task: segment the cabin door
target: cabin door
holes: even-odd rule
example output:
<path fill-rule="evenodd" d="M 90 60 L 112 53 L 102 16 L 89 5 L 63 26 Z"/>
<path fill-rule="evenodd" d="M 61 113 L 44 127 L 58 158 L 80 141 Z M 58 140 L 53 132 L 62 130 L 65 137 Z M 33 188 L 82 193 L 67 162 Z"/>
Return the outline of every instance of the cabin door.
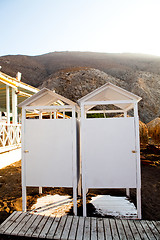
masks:
<path fill-rule="evenodd" d="M 86 171 L 81 174 L 85 174 L 85 182 L 86 188 L 136 188 L 136 165 L 135 142 L 135 125 L 133 116 L 127 118 L 110 118 L 83 119 L 83 130 L 82 135 L 83 139 L 82 152 L 83 162 L 85 170 Z"/>
<path fill-rule="evenodd" d="M 72 165 L 73 159 L 73 119 L 25 119 L 25 136 L 24 140 L 25 148 L 27 151 L 25 155 L 26 179 L 26 186 L 57 187 L 73 187 L 73 174 L 72 170 L 73 164 Z"/>

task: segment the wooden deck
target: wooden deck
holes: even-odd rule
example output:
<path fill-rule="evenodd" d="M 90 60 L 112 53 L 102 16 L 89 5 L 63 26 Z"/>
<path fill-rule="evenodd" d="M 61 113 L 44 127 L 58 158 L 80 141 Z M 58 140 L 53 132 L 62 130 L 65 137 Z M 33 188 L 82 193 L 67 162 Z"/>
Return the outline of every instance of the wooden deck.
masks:
<path fill-rule="evenodd" d="M 143 239 L 160 239 L 160 221 L 131 220 L 122 220 L 103 218 L 85 217 L 71 216 L 55 217 L 51 216 L 39 215 L 35 214 L 18 212 L 13 212 L 0 226 L 0 234 L 14 235 L 21 236 L 41 238 L 52 239 L 62 239 L 93 240 L 107 240 L 114 239 L 118 240 Z"/>

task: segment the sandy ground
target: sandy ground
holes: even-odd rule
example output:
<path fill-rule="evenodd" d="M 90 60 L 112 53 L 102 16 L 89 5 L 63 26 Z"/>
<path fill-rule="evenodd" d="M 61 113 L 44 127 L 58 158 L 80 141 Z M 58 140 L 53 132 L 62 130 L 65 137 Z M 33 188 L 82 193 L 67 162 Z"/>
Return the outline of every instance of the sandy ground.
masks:
<path fill-rule="evenodd" d="M 160 160 L 160 151 L 156 152 L 149 148 L 147 149 L 145 148 L 141 151 L 142 159 L 149 159 L 154 163 L 151 165 L 145 164 L 143 163 L 141 167 L 142 171 L 142 215 L 143 219 L 152 220 L 160 220 L 160 165 L 155 163 Z M 21 187 L 21 163 L 20 161 L 0 170 L 0 223 L 2 223 L 12 212 L 16 210 L 18 211 L 22 210 Z M 53 194 L 67 195 L 72 196 L 72 189 L 62 188 L 43 188 L 43 194 L 39 196 L 38 188 L 27 188 L 27 201 L 28 209 L 31 209 L 32 206 L 40 196 L 44 196 L 48 194 Z M 88 192 L 87 198 L 88 202 L 87 206 L 88 216 L 99 216 L 96 212 L 94 206 L 90 203 L 91 197 L 95 196 L 98 194 L 108 194 L 118 196 L 125 196 L 125 190 L 121 190 L 93 190 Z M 78 199 L 78 215 L 82 215 L 82 201 Z M 135 191 L 133 188 L 131 191 L 131 201 L 136 202 Z M 0 239 L 23 239 L 6 236 L 0 236 Z M 68 213 L 69 214 L 73 214 L 73 210 L 72 206 Z M 59 211 L 63 211 L 63 209 L 59 209 Z"/>

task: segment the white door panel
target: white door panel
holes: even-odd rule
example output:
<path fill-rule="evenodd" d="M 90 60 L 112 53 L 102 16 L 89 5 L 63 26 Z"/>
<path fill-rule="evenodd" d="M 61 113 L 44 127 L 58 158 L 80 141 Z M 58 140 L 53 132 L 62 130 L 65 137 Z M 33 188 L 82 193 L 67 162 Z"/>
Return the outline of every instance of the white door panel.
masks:
<path fill-rule="evenodd" d="M 135 153 L 132 153 L 132 150 L 135 150 L 135 137 L 134 118 L 109 118 L 107 119 L 84 119 L 84 132 L 83 157 L 85 166 L 86 188 L 132 188 L 136 187 L 136 160 Z"/>
<path fill-rule="evenodd" d="M 44 119 L 42 120 L 38 119 L 30 120 L 25 120 L 25 149 L 29 151 L 29 152 L 25 154 L 26 170 L 26 186 L 59 187 L 73 187 L 72 178 L 72 152 L 73 145 L 72 126 L 73 120 L 69 119 L 62 119 L 58 120 L 50 119 Z"/>

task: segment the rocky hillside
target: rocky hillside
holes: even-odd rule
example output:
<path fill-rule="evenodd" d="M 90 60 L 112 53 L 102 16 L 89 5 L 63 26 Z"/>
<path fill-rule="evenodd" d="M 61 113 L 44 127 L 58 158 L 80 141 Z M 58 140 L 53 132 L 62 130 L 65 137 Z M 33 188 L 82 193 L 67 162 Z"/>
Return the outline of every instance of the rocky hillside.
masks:
<path fill-rule="evenodd" d="M 51 89 L 55 88 L 57 92 L 73 100 L 76 100 L 96 88 L 109 81 L 134 93 L 142 97 L 144 99 L 140 103 L 140 119 L 146 123 L 155 118 L 160 116 L 160 57 L 156 57 L 147 55 L 127 54 L 110 54 L 102 53 L 80 52 L 56 52 L 38 56 L 25 56 L 21 55 L 0 57 L 0 66 L 2 66 L 2 71 L 14 77 L 19 70 L 22 74 L 22 81 L 23 81 L 37 87 L 41 86 L 41 87 L 45 86 Z"/>
<path fill-rule="evenodd" d="M 107 82 L 110 82 L 114 84 L 132 92 L 142 97 L 143 99 L 139 104 L 140 119 L 144 122 L 148 122 L 149 120 L 155 118 L 153 117 L 160 114 L 160 78 L 158 75 L 140 71 L 136 73 L 134 81 L 127 82 L 114 77 L 103 72 L 99 70 L 90 68 L 86 68 L 76 69 L 78 68 L 70 70 L 63 70 L 51 75 L 48 80 L 44 81 L 40 88 L 46 87 L 50 89 L 55 89 L 58 93 L 63 95 L 66 97 L 75 101 L 90 92 L 101 86 Z M 157 89 L 154 88 L 156 83 Z"/>

